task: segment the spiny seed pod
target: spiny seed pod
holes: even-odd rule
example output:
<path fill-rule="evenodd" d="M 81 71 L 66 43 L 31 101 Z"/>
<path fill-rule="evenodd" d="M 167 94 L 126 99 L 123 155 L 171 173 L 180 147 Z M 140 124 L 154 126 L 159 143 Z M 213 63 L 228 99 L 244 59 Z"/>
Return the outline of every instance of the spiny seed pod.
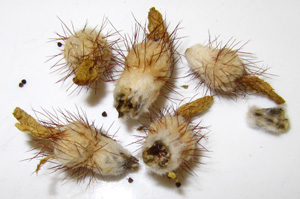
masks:
<path fill-rule="evenodd" d="M 138 43 L 138 31 L 135 35 L 135 37 L 131 43 L 127 44 L 128 50 L 128 54 L 125 59 L 125 68 L 117 82 L 114 91 L 114 106 L 117 110 L 119 114 L 119 117 L 128 116 L 133 119 L 137 119 L 141 114 L 147 112 L 153 103 L 161 93 L 160 94 L 162 88 L 170 78 L 172 73 L 173 67 L 176 61 L 173 56 L 176 52 L 174 46 L 175 35 L 177 28 L 170 34 L 167 32 L 167 28 L 161 14 L 154 8 L 151 8 L 148 15 L 149 25 L 148 23 L 149 34 L 146 34 L 146 30 L 143 30 L 144 34 L 144 38 L 142 42 Z M 141 28 L 140 24 L 138 29 Z"/>
<path fill-rule="evenodd" d="M 88 28 L 86 23 L 83 29 L 78 31 L 72 30 L 62 21 L 61 21 L 64 34 L 57 34 L 58 38 L 54 39 L 55 42 L 59 41 L 59 46 L 61 46 L 63 42 L 64 47 L 59 54 L 53 56 L 51 59 L 58 57 L 61 57 L 54 65 L 52 68 L 56 68 L 56 70 L 63 74 L 67 74 L 57 82 L 64 81 L 73 75 L 73 83 L 79 86 L 96 87 L 100 80 L 104 81 L 108 81 L 112 79 L 112 73 L 116 64 L 120 62 L 116 54 L 119 54 L 119 50 L 114 47 L 118 40 L 111 41 L 107 40 L 114 34 L 104 34 L 104 29 L 107 22 L 103 21 L 101 28 L 99 30 Z"/>
<path fill-rule="evenodd" d="M 176 172 L 178 169 L 182 169 L 188 172 L 191 171 L 192 165 L 198 162 L 197 157 L 201 156 L 201 151 L 207 150 L 199 143 L 205 136 L 200 131 L 204 128 L 197 125 L 192 125 L 190 119 L 208 108 L 212 102 L 212 98 L 205 98 L 196 100 L 181 108 L 175 114 L 171 114 L 168 110 L 166 113 L 160 112 L 157 119 L 154 121 L 146 128 L 147 134 L 142 142 L 142 157 L 144 162 L 153 173 L 160 175 L 167 175 L 170 179 L 175 179 L 177 188 L 180 186 L 180 182 L 177 177 Z M 199 104 L 199 100 L 206 104 L 200 107 L 207 107 L 203 109 L 193 105 Z M 185 109 L 188 105 L 192 109 L 198 109 L 186 113 Z"/>
<path fill-rule="evenodd" d="M 249 125 L 255 128 L 260 128 L 277 135 L 282 133 L 287 132 L 290 126 L 289 120 L 286 116 L 284 107 L 281 106 L 272 108 L 259 108 L 255 106 L 254 106 L 249 109 L 247 116 L 247 117 Z"/>
<path fill-rule="evenodd" d="M 232 96 L 243 95 L 250 91 L 251 92 L 264 95 L 279 104 L 285 103 L 284 99 L 280 97 L 268 83 L 256 76 L 261 75 L 267 70 L 262 68 L 261 69 L 257 68 L 253 59 L 253 54 L 240 51 L 243 46 L 237 49 L 233 49 L 239 44 L 230 40 L 223 46 L 218 42 L 216 37 L 212 42 L 210 38 L 208 45 L 197 44 L 189 48 L 185 52 L 185 56 L 191 69 L 191 74 L 198 78 L 200 78 L 201 82 L 200 84 L 204 83 L 209 89 L 217 94 Z"/>
<path fill-rule="evenodd" d="M 41 166 L 46 163 L 49 159 L 55 159 L 58 166 L 52 167 L 56 170 L 61 168 L 65 171 L 70 171 L 72 175 L 77 174 L 78 179 L 82 179 L 87 176 L 91 175 L 93 178 L 97 174 L 104 176 L 119 176 L 129 169 L 134 170 L 138 168 L 138 160 L 134 157 L 125 149 L 121 145 L 111 138 L 100 129 L 96 129 L 93 123 L 92 124 L 87 120 L 86 116 L 80 116 L 79 110 L 77 115 L 67 112 L 59 111 L 66 121 L 64 122 L 58 117 L 57 113 L 51 113 L 47 111 L 39 114 L 47 117 L 49 121 L 37 121 L 31 116 L 21 109 L 17 107 L 13 113 L 14 117 L 20 122 L 15 124 L 19 130 L 28 133 L 38 139 L 42 145 L 42 148 L 40 152 L 36 157 L 41 159 L 37 167 L 36 172 L 38 172 Z M 48 143 L 45 147 L 45 142 Z"/>

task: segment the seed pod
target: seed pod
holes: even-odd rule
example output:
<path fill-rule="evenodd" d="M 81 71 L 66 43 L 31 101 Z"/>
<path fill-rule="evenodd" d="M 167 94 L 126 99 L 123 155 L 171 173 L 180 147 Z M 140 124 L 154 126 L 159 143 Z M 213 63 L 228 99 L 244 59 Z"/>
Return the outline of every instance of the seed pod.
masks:
<path fill-rule="evenodd" d="M 112 79 L 112 73 L 116 64 L 120 62 L 117 56 L 119 50 L 113 46 L 118 42 L 117 40 L 111 41 L 107 40 L 114 34 L 104 34 L 104 29 L 106 25 L 107 21 L 104 21 L 99 31 L 95 29 L 88 28 L 86 23 L 83 29 L 78 31 L 70 30 L 66 24 L 61 21 L 64 35 L 58 34 L 58 38 L 54 39 L 56 43 L 58 40 L 60 44 L 64 43 L 64 47 L 59 54 L 55 55 L 51 59 L 58 57 L 64 57 L 54 64 L 53 68 L 62 73 L 67 75 L 58 81 L 64 81 L 69 77 L 73 76 L 73 83 L 79 86 L 85 86 L 89 87 L 96 86 L 99 81 L 108 81 Z"/>
<path fill-rule="evenodd" d="M 255 62 L 253 59 L 253 55 L 241 51 L 241 47 L 237 49 L 232 49 L 236 46 L 235 41 L 228 41 L 224 47 L 216 39 L 212 41 L 210 39 L 208 45 L 197 44 L 189 48 L 185 51 L 185 56 L 191 69 L 191 74 L 200 79 L 200 84 L 204 83 L 209 89 L 217 94 L 232 96 L 244 95 L 248 92 L 252 92 L 267 96 L 269 98 L 279 104 L 286 103 L 274 90 L 268 83 L 260 79 L 257 75 L 262 75 L 266 69 L 260 69 L 255 66 Z M 217 47 L 213 47 L 215 42 Z"/>
<path fill-rule="evenodd" d="M 160 94 L 162 88 L 166 83 L 170 79 L 175 62 L 173 56 L 175 52 L 173 44 L 176 28 L 170 35 L 167 31 L 167 29 L 160 13 L 155 8 L 151 8 L 148 15 L 149 23 L 148 28 L 150 33 L 144 35 L 144 38 L 142 42 L 138 43 L 137 39 L 138 37 L 136 33 L 128 53 L 125 59 L 125 67 L 123 72 L 117 82 L 114 91 L 114 106 L 117 110 L 119 114 L 119 117 L 128 116 L 131 118 L 136 119 L 143 113 L 147 112 L 153 103 Z"/>
<path fill-rule="evenodd" d="M 49 112 L 41 113 L 43 115 L 48 117 L 49 121 L 37 121 L 31 116 L 21 109 L 17 107 L 14 111 L 15 118 L 20 122 L 15 125 L 20 130 L 30 134 L 41 141 L 48 141 L 49 145 L 41 149 L 42 158 L 39 165 L 37 167 L 36 172 L 50 159 L 55 159 L 59 165 L 54 168 L 60 168 L 67 171 L 78 172 L 78 178 L 81 179 L 85 177 L 90 173 L 94 176 L 96 174 L 103 176 L 117 176 L 122 174 L 127 170 L 131 169 L 133 170 L 138 167 L 138 160 L 134 157 L 125 149 L 121 145 L 111 138 L 100 129 L 96 129 L 93 124 L 90 124 L 87 119 L 79 115 L 77 116 L 69 112 L 63 113 L 65 112 L 59 111 L 66 121 L 64 124 L 58 117 L 56 113 L 53 114 Z"/>
<path fill-rule="evenodd" d="M 157 119 L 153 121 L 147 129 L 147 134 L 142 142 L 142 157 L 144 162 L 153 173 L 160 175 L 165 175 L 174 180 L 177 187 L 181 185 L 176 173 L 178 169 L 182 169 L 185 171 L 190 172 L 193 165 L 198 163 L 197 157 L 201 156 L 201 152 L 206 150 L 199 142 L 206 137 L 202 134 L 203 127 L 191 124 L 191 118 L 201 112 L 195 105 L 197 104 L 202 107 L 209 107 L 210 102 L 203 106 L 199 104 L 200 101 L 207 102 L 208 97 L 205 97 L 192 102 L 179 108 L 176 112 L 172 114 L 168 111 L 165 113 L 161 112 Z M 185 111 L 187 106 L 194 110 L 190 112 Z M 203 111 L 207 109 L 199 108 Z"/>

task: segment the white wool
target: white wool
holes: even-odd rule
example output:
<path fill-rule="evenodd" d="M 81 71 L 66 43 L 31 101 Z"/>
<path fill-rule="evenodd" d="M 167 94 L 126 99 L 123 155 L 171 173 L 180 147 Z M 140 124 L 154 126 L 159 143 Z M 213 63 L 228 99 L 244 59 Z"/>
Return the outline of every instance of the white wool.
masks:
<path fill-rule="evenodd" d="M 119 103 L 118 100 L 118 96 L 121 94 L 125 94 L 126 98 L 125 101 L 130 101 L 134 104 L 137 105 L 136 109 L 132 108 L 131 112 L 125 114 L 134 119 L 136 119 L 143 113 L 147 112 L 153 103 L 157 98 L 159 94 L 161 89 L 171 74 L 170 68 L 171 66 L 170 56 L 170 51 L 166 48 L 160 40 L 160 42 L 150 41 L 145 42 L 141 43 L 133 47 L 129 52 L 126 58 L 126 66 L 121 76 L 116 84 L 114 91 L 114 106 L 117 107 Z"/>
<path fill-rule="evenodd" d="M 79 58 L 81 58 L 88 55 L 92 55 L 94 52 L 96 47 L 95 42 L 96 42 L 102 46 L 107 48 L 106 51 L 110 51 L 112 51 L 111 50 L 107 42 L 104 38 L 102 34 L 99 34 L 96 30 L 88 28 L 86 28 L 86 29 L 78 31 L 74 34 L 68 37 L 69 38 L 65 41 L 64 48 L 64 56 L 66 60 L 69 65 L 73 70 L 77 68 L 80 60 Z M 101 53 L 105 53 L 105 50 Z M 107 52 L 109 54 L 111 53 Z"/>
<path fill-rule="evenodd" d="M 183 161 L 189 161 L 193 157 L 193 153 L 196 147 L 196 141 L 193 137 L 193 133 L 188 124 L 182 116 L 174 116 L 168 115 L 151 124 L 149 132 L 142 149 L 144 151 L 149 148 L 157 141 L 163 142 L 163 145 L 167 147 L 167 149 L 171 155 L 170 160 L 166 167 L 162 167 L 155 163 L 150 166 L 148 165 L 150 170 L 155 173 L 159 175 L 163 175 L 169 173 L 167 172 L 173 171 L 179 168 Z M 193 151 L 188 153 L 187 151 Z"/>
<path fill-rule="evenodd" d="M 103 175 L 101 176 L 114 175 L 119 175 L 123 173 L 127 168 L 123 167 L 130 156 L 130 153 L 114 140 L 106 136 L 102 135 L 94 129 L 87 126 L 83 124 L 78 122 L 74 122 L 69 124 L 64 127 L 65 130 L 63 139 L 58 140 L 55 144 L 54 153 L 57 159 L 62 165 L 70 168 L 77 167 L 85 167 L 91 169 L 96 173 Z"/>
<path fill-rule="evenodd" d="M 205 46 L 200 44 L 196 44 L 185 51 L 185 56 L 191 69 L 198 75 L 203 82 L 213 89 L 225 92 L 231 92 L 235 90 L 236 85 L 235 80 L 240 77 L 244 74 L 244 69 L 242 61 L 236 53 L 236 52 L 226 48 L 221 49 L 217 49 L 210 46 Z"/>
<path fill-rule="evenodd" d="M 262 129 L 268 132 L 275 134 L 279 134 L 283 133 L 287 131 L 289 127 L 289 121 L 285 116 L 284 112 L 280 115 L 270 115 L 269 112 L 270 108 L 266 109 L 254 106 L 249 109 L 249 110 L 247 114 L 247 121 L 250 127 L 256 128 L 258 129 Z M 282 110 L 284 111 L 283 107 L 281 105 Z M 281 107 L 276 107 L 272 109 L 279 108 Z"/>

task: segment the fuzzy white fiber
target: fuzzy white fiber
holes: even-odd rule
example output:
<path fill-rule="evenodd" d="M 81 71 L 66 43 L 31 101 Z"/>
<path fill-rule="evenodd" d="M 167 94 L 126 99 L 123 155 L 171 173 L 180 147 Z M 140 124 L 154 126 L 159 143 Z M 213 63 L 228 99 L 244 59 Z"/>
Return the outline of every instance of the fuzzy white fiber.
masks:
<path fill-rule="evenodd" d="M 193 132 L 188 125 L 184 118 L 180 115 L 176 116 L 167 115 L 160 119 L 160 120 L 153 123 L 150 126 L 149 132 L 145 140 L 142 150 L 143 152 L 152 146 L 156 141 L 160 141 L 166 147 L 170 154 L 170 159 L 166 167 L 162 167 L 157 164 L 148 165 L 150 170 L 155 173 L 159 175 L 164 175 L 179 168 L 184 161 L 189 161 L 193 156 L 196 146 L 197 141 L 193 136 Z"/>
<path fill-rule="evenodd" d="M 74 122 L 69 124 L 64 127 L 64 137 L 56 142 L 55 143 L 54 153 L 58 161 L 64 166 L 71 168 L 85 167 L 92 170 L 97 173 L 103 176 L 115 176 L 120 175 L 124 173 L 126 169 L 124 166 L 129 157 L 131 157 L 130 153 L 114 140 L 98 132 L 93 128 L 88 127 L 82 123 L 78 122 Z"/>
<path fill-rule="evenodd" d="M 71 69 L 76 70 L 78 67 L 79 62 L 80 62 L 82 57 L 88 56 L 92 57 L 92 61 L 98 59 L 95 57 L 104 57 L 108 61 L 106 62 L 110 61 L 111 48 L 110 47 L 103 35 L 98 32 L 94 29 L 86 28 L 86 29 L 78 31 L 75 33 L 69 36 L 64 45 L 64 55 L 65 59 L 71 68 Z M 99 45 L 103 47 L 102 52 L 97 52 L 100 53 L 102 54 L 95 54 L 95 52 L 99 50 L 97 45 Z M 100 61 L 99 64 L 101 63 Z M 101 67 L 100 65 L 99 68 Z"/>
<path fill-rule="evenodd" d="M 133 107 L 129 107 L 130 111 L 125 112 L 125 117 L 126 115 L 131 118 L 136 119 L 143 113 L 147 112 L 153 103 L 157 98 L 159 94 L 161 89 L 169 78 L 171 74 L 171 57 L 170 52 L 164 44 L 160 41 L 156 41 L 148 40 L 150 41 L 143 42 L 133 47 L 129 52 L 126 58 L 125 68 L 116 85 L 114 91 L 114 106 L 118 108 L 119 102 L 118 96 L 122 93 L 125 97 L 124 101 L 129 102 L 135 106 Z M 126 103 L 123 104 L 126 106 Z"/>
<path fill-rule="evenodd" d="M 211 88 L 218 91 L 225 92 L 234 92 L 236 85 L 235 80 L 243 75 L 245 71 L 244 72 L 243 62 L 235 52 L 227 48 L 217 49 L 210 46 L 205 46 L 201 44 L 197 44 L 185 50 L 185 56 L 191 69 L 196 73 L 203 82 Z"/>
<path fill-rule="evenodd" d="M 277 134 L 286 133 L 289 128 L 289 122 L 288 118 L 286 118 L 285 114 L 285 110 L 283 106 L 272 108 L 259 108 L 255 106 L 252 107 L 251 106 L 247 114 L 247 121 L 249 125 L 250 126 L 254 128 L 261 129 L 262 129 L 273 134 Z M 280 112 L 276 113 L 277 110 L 282 110 L 282 112 Z M 273 115 L 272 113 L 273 110 Z"/>

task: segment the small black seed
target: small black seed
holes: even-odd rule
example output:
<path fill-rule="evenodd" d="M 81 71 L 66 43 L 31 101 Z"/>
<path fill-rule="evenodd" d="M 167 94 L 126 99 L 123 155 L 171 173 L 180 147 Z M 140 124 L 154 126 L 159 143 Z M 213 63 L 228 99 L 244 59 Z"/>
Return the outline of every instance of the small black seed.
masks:
<path fill-rule="evenodd" d="M 175 184 L 177 188 L 178 186 L 178 189 L 181 185 L 181 183 L 180 182 L 176 182 Z"/>
<path fill-rule="evenodd" d="M 130 177 L 128 179 L 129 184 L 130 182 L 131 184 L 134 180 Z"/>
<path fill-rule="evenodd" d="M 59 42 L 57 43 L 58 47 L 61 47 L 63 45 L 61 44 L 63 43 Z"/>
<path fill-rule="evenodd" d="M 102 114 L 103 117 L 107 117 L 107 113 L 104 111 Z"/>
<path fill-rule="evenodd" d="M 22 84 L 26 84 L 27 82 L 24 78 L 21 82 Z"/>
<path fill-rule="evenodd" d="M 23 83 L 19 83 L 19 87 L 23 87 Z"/>

